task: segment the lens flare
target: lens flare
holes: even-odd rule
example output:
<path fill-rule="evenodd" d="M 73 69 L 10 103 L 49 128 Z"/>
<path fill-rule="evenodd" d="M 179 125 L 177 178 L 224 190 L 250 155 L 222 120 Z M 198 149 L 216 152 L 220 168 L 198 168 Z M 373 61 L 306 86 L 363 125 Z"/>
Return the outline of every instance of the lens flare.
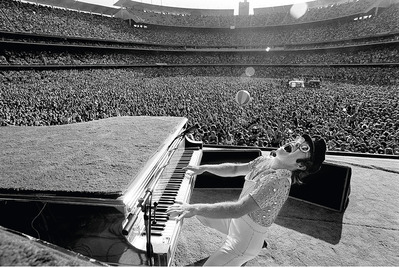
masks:
<path fill-rule="evenodd" d="M 254 75 L 255 73 L 255 69 L 252 67 L 247 67 L 245 71 L 246 76 L 250 77 Z"/>
<path fill-rule="evenodd" d="M 308 8 L 308 6 L 306 2 L 302 3 L 298 3 L 291 6 L 290 13 L 293 18 L 298 19 L 303 16 L 306 12 Z"/>

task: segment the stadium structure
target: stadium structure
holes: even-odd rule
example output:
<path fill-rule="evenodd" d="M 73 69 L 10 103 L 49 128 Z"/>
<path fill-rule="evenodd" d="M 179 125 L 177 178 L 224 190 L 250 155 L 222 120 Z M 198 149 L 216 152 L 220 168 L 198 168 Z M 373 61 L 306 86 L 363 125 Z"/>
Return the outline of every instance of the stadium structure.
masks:
<path fill-rule="evenodd" d="M 156 198 L 162 184 L 176 183 L 174 179 L 181 179 L 177 198 L 192 202 L 233 200 L 242 186 L 242 177 L 233 182 L 205 174 L 194 178 L 180 170 L 184 164 L 201 164 L 251 160 L 260 155 L 267 155 L 282 143 L 303 132 L 321 135 L 327 140 L 328 149 L 326 161 L 321 170 L 307 187 L 291 188 L 290 198 L 271 229 L 269 247 L 246 265 L 398 265 L 398 207 L 396 203 L 399 145 L 398 83 L 399 71 L 399 0 L 319 0 L 307 2 L 303 15 L 292 16 L 293 5 L 257 8 L 249 15 L 250 1 L 241 2 L 239 16 L 231 9 L 193 9 L 147 4 L 138 1 L 120 0 L 108 7 L 72 0 L 1 0 L 0 8 L 0 140 L 0 264 L 9 265 L 201 265 L 220 244 L 223 237 L 192 220 L 176 225 L 164 215 L 163 193 L 159 200 L 157 223 L 150 227 L 142 213 L 153 215 L 152 197 Z M 251 93 L 252 100 L 245 108 L 234 102 L 234 94 L 243 88 Z M 209 139 L 213 132 L 219 139 Z"/>

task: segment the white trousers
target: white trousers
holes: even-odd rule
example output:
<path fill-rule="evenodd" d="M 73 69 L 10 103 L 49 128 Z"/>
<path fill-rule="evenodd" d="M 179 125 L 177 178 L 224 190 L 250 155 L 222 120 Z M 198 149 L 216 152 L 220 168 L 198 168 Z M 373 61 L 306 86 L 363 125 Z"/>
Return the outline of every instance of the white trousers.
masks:
<path fill-rule="evenodd" d="M 205 262 L 204 266 L 240 266 L 258 255 L 262 248 L 266 236 L 267 228 L 255 223 L 248 215 L 244 215 L 243 217 L 231 219 L 213 219 L 200 216 L 196 216 L 199 221 L 206 226 L 213 228 L 227 235 L 226 240 L 219 250 L 209 257 L 209 259 Z"/>

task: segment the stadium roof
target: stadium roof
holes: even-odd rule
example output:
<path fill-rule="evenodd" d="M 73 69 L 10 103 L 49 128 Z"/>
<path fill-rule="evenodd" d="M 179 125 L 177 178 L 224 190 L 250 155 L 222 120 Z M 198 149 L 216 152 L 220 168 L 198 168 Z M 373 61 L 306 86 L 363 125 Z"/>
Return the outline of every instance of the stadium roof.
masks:
<path fill-rule="evenodd" d="M 120 0 L 114 4 L 115 8 L 113 7 L 87 3 L 76 0 L 22 0 L 23 2 L 27 2 L 75 10 L 100 14 L 105 15 L 119 17 L 123 19 L 136 19 L 136 16 L 128 12 L 125 12 L 121 7 L 138 9 L 139 10 L 144 10 L 161 13 L 165 12 L 173 14 L 202 15 L 209 16 L 234 16 L 234 9 L 199 9 L 172 7 L 160 5 L 146 4 L 146 3 L 129 0 Z M 334 3 L 344 3 L 350 0 L 316 0 L 314 1 L 307 2 L 309 8 L 320 6 L 323 6 Z M 268 10 L 276 12 L 289 7 L 287 6 L 268 7 L 262 8 L 254 8 L 255 13 L 262 13 Z M 391 4 L 399 2 L 399 0 L 376 0 L 376 5 L 381 6 L 388 6 Z"/>
<path fill-rule="evenodd" d="M 141 10 L 145 10 L 155 12 L 163 12 L 179 14 L 195 15 L 199 15 L 228 16 L 234 16 L 234 9 L 197 9 L 187 8 L 171 7 L 159 5 L 148 4 L 140 2 L 129 0 L 120 0 L 113 5 L 117 6 L 136 9 Z"/>
<path fill-rule="evenodd" d="M 50 0 L 27 0 L 27 2 L 35 3 L 40 4 L 51 6 L 77 10 L 82 11 L 100 14 L 106 15 L 113 16 L 120 10 L 120 8 L 116 8 L 93 4 L 82 2 L 75 0 L 56 0 L 58 1 Z"/>

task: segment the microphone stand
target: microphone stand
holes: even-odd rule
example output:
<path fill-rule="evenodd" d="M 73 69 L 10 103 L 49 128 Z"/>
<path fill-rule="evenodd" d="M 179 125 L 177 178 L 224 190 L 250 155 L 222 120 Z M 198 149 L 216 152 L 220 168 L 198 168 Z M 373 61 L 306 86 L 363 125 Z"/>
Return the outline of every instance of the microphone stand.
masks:
<path fill-rule="evenodd" d="M 153 247 L 151 241 L 151 224 L 156 223 L 155 219 L 155 215 L 157 203 L 154 203 L 154 220 L 151 219 L 152 215 L 152 190 L 148 189 L 147 190 L 146 195 L 137 202 L 139 202 L 138 207 L 141 207 L 141 209 L 143 213 L 145 228 L 146 236 L 146 253 L 147 259 L 149 263 L 149 266 L 153 266 Z"/>

